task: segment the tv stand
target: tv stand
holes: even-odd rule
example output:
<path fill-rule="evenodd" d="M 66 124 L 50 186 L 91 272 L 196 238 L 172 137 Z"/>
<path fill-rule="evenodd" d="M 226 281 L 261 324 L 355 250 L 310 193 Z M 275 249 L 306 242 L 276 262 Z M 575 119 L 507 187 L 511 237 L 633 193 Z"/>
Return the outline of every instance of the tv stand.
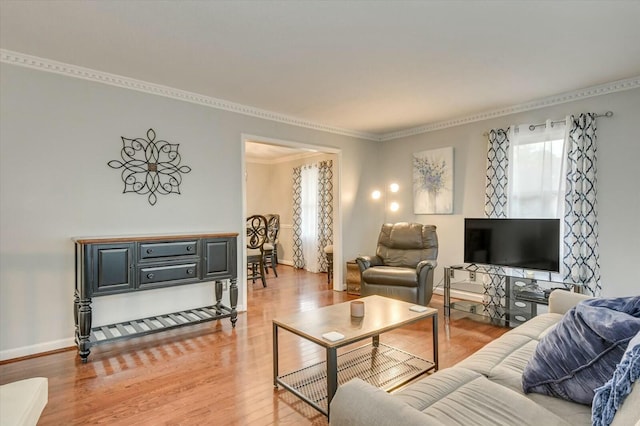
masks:
<path fill-rule="evenodd" d="M 522 270 L 503 267 L 481 266 L 474 264 L 467 264 L 461 269 L 459 265 L 444 268 L 444 306 L 445 320 L 449 321 L 452 310 L 459 311 L 479 316 L 493 323 L 514 327 L 537 315 L 541 305 L 548 305 L 548 296 L 552 290 L 559 288 L 570 291 L 581 292 L 582 286 L 578 284 L 564 281 L 560 279 L 554 279 L 548 271 L 537 271 L 523 275 Z M 463 301 L 451 300 L 451 291 L 456 290 L 475 285 L 476 300 L 482 297 L 482 302 L 465 300 Z"/>
<path fill-rule="evenodd" d="M 103 343 L 140 336 L 203 322 L 228 318 L 234 328 L 237 320 L 237 233 L 215 234 L 200 234 L 75 238 L 76 272 L 74 307 L 75 339 L 82 362 L 87 362 L 91 347 Z M 92 327 L 92 298 L 114 294 L 131 293 L 159 288 L 197 283 L 206 281 L 214 281 L 215 299 L 201 307 L 102 326 Z M 222 303 L 223 281 L 229 281 L 230 307 Z"/>

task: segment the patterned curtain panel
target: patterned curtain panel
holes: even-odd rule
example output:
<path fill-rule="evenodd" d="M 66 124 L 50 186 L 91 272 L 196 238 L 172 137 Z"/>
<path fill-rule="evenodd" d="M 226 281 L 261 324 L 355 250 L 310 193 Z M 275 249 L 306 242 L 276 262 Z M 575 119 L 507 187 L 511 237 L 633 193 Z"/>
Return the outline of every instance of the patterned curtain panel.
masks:
<path fill-rule="evenodd" d="M 505 129 L 493 129 L 489 132 L 488 143 L 486 179 L 485 214 L 487 218 L 506 218 L 508 203 L 508 173 L 510 140 L 508 136 L 509 128 Z M 484 275 L 483 287 L 483 312 L 493 319 L 506 320 L 506 277 L 498 275 Z"/>
<path fill-rule="evenodd" d="M 327 271 L 327 260 L 324 251 L 324 247 L 333 244 L 333 177 L 332 160 L 323 161 L 318 164 L 318 234 L 318 253 L 319 269 L 322 273 Z"/>
<path fill-rule="evenodd" d="M 486 185 L 485 208 L 485 215 L 489 218 L 506 218 L 507 210 L 507 196 L 508 174 L 509 157 L 508 156 L 510 143 L 508 135 L 509 127 L 505 130 L 501 129 L 492 129 L 489 133 L 489 140 L 487 156 Z"/>
<path fill-rule="evenodd" d="M 566 274 L 564 278 L 568 281 L 583 284 L 587 293 L 598 297 L 601 292 L 599 257 L 596 191 L 596 114 L 582 114 L 578 116 L 569 116 L 569 122 L 570 128 L 567 135 L 567 167 L 565 201 L 564 232 L 564 263 Z"/>
<path fill-rule="evenodd" d="M 302 188 L 301 167 L 297 167 L 293 169 L 293 266 L 296 268 L 303 268 L 305 263 L 304 260 L 302 248 L 302 232 L 301 228 L 302 222 L 302 208 L 301 204 L 302 196 Z"/>

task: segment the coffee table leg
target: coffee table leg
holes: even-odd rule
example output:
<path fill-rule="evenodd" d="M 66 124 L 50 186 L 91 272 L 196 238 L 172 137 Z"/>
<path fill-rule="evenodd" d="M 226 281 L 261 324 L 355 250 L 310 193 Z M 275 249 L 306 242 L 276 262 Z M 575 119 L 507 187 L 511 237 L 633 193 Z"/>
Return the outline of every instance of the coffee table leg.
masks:
<path fill-rule="evenodd" d="M 327 348 L 326 356 L 327 360 L 327 416 L 329 416 L 329 406 L 337 390 L 337 348 Z"/>
<path fill-rule="evenodd" d="M 433 320 L 432 326 L 433 330 L 432 332 L 433 340 L 433 357 L 435 366 L 435 370 L 433 371 L 438 371 L 438 318 L 437 314 L 432 316 Z"/>
<path fill-rule="evenodd" d="M 372 346 L 375 347 L 379 347 L 379 335 L 374 335 L 372 338 Z"/>
<path fill-rule="evenodd" d="M 277 381 L 278 373 L 278 327 L 274 322 L 273 327 L 273 371 L 274 389 L 278 387 Z"/>

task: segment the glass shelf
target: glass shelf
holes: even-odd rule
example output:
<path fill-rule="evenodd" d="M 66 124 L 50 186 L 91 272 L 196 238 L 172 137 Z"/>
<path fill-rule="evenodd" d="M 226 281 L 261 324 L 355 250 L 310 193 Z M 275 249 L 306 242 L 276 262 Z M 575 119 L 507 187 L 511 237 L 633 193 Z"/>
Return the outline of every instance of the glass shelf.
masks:
<path fill-rule="evenodd" d="M 482 317 L 492 322 L 514 327 L 537 315 L 539 311 L 545 311 L 548 303 L 548 296 L 551 291 L 558 288 L 571 291 L 581 292 L 581 285 L 563 280 L 560 274 L 540 271 L 525 271 L 515 268 L 472 265 L 445 267 L 444 288 L 444 300 L 445 316 L 450 318 L 451 310 Z M 454 298 L 463 300 L 450 300 Z"/>

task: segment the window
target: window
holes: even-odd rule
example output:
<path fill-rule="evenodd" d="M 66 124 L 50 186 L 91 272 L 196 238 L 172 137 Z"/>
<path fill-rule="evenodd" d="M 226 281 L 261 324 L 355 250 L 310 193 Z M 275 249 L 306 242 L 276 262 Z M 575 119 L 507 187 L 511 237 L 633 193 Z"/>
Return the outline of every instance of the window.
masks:
<path fill-rule="evenodd" d="M 487 179 L 485 205 L 485 214 L 491 218 L 560 218 L 561 269 L 560 278 L 568 282 L 583 283 L 591 294 L 598 295 L 601 289 L 599 268 L 597 211 L 595 183 L 596 179 L 596 149 L 595 114 L 590 113 L 567 117 L 565 121 L 548 122 L 538 125 L 510 126 L 508 130 L 493 129 L 489 134 L 487 157 Z"/>
<path fill-rule="evenodd" d="M 510 149 L 509 174 L 508 217 L 519 218 L 562 218 L 564 203 L 564 129 L 565 125 L 547 123 L 546 128 L 531 131 L 528 126 L 521 126 L 514 132 Z"/>

